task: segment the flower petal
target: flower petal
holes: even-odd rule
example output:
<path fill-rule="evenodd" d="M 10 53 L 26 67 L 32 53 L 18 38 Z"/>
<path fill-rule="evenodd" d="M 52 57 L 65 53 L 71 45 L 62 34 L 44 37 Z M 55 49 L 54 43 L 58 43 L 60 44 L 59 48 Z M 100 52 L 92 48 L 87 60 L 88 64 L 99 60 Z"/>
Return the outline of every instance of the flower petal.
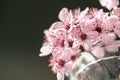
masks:
<path fill-rule="evenodd" d="M 56 30 L 56 29 L 60 29 L 64 28 L 64 24 L 62 22 L 56 21 L 58 22 L 53 23 L 49 29 L 49 31 Z"/>
<path fill-rule="evenodd" d="M 120 41 L 114 41 L 116 42 L 112 42 L 112 43 L 105 46 L 105 50 L 109 52 L 114 52 L 118 51 L 118 49 L 120 46 Z"/>
<path fill-rule="evenodd" d="M 106 34 L 104 33 L 100 35 L 102 42 L 106 44 L 111 42 L 111 41 L 115 40 L 116 36 L 114 33 L 112 33 Z"/>
<path fill-rule="evenodd" d="M 70 60 L 70 58 L 72 54 L 70 49 L 68 48 L 64 50 L 61 57 L 62 59 L 62 60 L 66 61 Z"/>
<path fill-rule="evenodd" d="M 57 72 L 57 80 L 64 80 L 64 71 L 62 69 L 61 72 Z"/>
<path fill-rule="evenodd" d="M 59 19 L 63 22 L 68 23 L 70 20 L 71 16 L 69 10 L 67 8 L 63 8 L 60 12 L 58 16 Z"/>
<path fill-rule="evenodd" d="M 71 62 L 67 62 L 64 66 L 65 70 L 65 74 L 68 75 L 69 75 L 72 70 L 72 63 Z"/>
<path fill-rule="evenodd" d="M 40 52 L 39 56 L 45 56 L 49 55 L 52 51 L 52 47 L 49 45 L 45 46 L 43 46 L 40 50 L 41 54 Z"/>
<path fill-rule="evenodd" d="M 99 46 L 95 47 L 92 51 L 92 54 L 98 58 L 103 58 L 105 54 L 104 48 Z"/>

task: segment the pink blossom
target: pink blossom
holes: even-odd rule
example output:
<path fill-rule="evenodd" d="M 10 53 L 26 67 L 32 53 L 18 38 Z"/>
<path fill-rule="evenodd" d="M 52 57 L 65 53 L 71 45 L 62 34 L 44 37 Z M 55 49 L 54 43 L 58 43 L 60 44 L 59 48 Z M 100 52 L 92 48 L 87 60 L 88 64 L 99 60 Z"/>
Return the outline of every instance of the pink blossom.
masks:
<path fill-rule="evenodd" d="M 52 67 L 52 71 L 56 73 L 57 73 L 57 80 L 64 80 L 64 76 L 66 73 L 66 75 L 70 74 L 71 70 L 72 72 L 72 66 L 71 68 L 72 65 L 70 61 L 68 61 L 68 62 L 63 60 L 59 58 L 54 58 L 54 56 L 51 60 L 50 58 L 50 65 L 48 65 Z"/>
<path fill-rule="evenodd" d="M 99 0 L 101 5 L 104 7 L 108 8 L 110 10 L 117 7 L 119 4 L 119 0 Z"/>
<path fill-rule="evenodd" d="M 66 33 L 64 29 L 64 28 L 59 29 L 58 26 L 56 29 L 53 25 L 51 29 L 50 27 L 50 30 L 46 30 L 44 31 L 45 35 L 45 40 L 41 49 L 40 50 L 41 53 L 40 56 L 45 56 L 50 54 L 56 51 L 53 50 L 57 48 L 57 47 L 62 48 L 65 46 L 69 46 L 68 45 L 65 38 L 66 37 Z M 56 24 L 57 26 L 57 23 Z M 58 24 L 59 26 L 59 23 Z"/>
<path fill-rule="evenodd" d="M 101 42 L 106 43 L 112 41 L 116 39 L 116 34 L 115 36 L 113 33 L 111 33 L 109 32 L 111 32 L 114 30 L 117 25 L 118 19 L 116 16 L 108 16 L 108 14 L 106 13 L 104 13 L 100 11 L 97 11 L 101 13 L 98 14 L 95 10 L 95 13 L 94 12 L 91 14 L 89 15 L 93 15 L 95 16 L 94 17 L 86 19 L 84 20 L 83 18 L 81 22 L 82 26 L 81 28 L 84 33 L 86 33 L 86 35 L 90 38 L 88 38 L 90 42 L 90 39 L 95 42 Z M 95 15 L 93 14 L 97 14 Z M 108 33 L 109 33 L 110 33 L 109 35 Z M 110 35 L 112 34 L 113 34 L 113 35 Z"/>
<path fill-rule="evenodd" d="M 95 56 L 98 58 L 103 58 L 106 52 L 116 52 L 120 46 L 120 41 L 118 40 L 117 42 L 117 37 L 120 37 L 120 9 L 117 7 L 119 2 L 117 1 L 119 0 L 100 0 L 101 5 L 109 9 L 109 10 L 113 9 L 111 13 L 107 12 L 105 12 L 101 9 L 99 10 L 95 8 L 87 8 L 84 10 L 80 12 L 80 8 L 78 8 L 74 10 L 70 10 L 66 8 L 63 8 L 60 12 L 58 16 L 58 17 L 60 21 L 55 21 L 57 22 L 53 23 L 49 29 L 44 31 L 45 36 L 43 44 L 40 50 L 40 56 L 46 56 L 50 54 L 51 54 L 50 62 L 49 66 L 51 66 L 53 72 L 57 74 L 57 80 L 64 80 L 64 75 L 66 75 L 66 76 L 70 74 L 73 68 L 73 64 L 76 58 L 80 57 L 84 52 L 90 52 Z"/>

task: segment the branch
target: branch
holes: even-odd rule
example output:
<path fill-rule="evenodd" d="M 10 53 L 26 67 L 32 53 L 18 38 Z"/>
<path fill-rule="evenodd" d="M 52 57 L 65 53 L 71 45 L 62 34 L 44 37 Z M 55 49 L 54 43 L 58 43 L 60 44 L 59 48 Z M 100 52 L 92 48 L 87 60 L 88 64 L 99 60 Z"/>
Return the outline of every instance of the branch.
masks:
<path fill-rule="evenodd" d="M 81 68 L 78 72 L 79 75 L 83 70 L 92 65 L 97 63 L 98 62 L 99 62 L 103 60 L 107 60 L 115 58 L 119 58 L 120 56 L 113 56 L 109 57 L 101 58 L 100 59 L 93 61 L 89 63 L 85 66 Z"/>

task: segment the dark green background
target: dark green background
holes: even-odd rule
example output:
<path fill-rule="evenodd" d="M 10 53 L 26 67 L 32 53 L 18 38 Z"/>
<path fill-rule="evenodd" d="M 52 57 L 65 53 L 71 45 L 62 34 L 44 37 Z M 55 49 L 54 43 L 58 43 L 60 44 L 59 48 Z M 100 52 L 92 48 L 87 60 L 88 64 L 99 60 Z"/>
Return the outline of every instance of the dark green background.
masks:
<path fill-rule="evenodd" d="M 92 6 L 95 7 L 99 6 L 100 9 L 100 3 L 99 5 L 98 0 L 3 0 L 1 3 L 1 7 L 0 11 L 1 15 L 0 31 L 0 80 L 56 80 L 56 77 L 52 73 L 48 67 L 48 61 L 49 57 L 39 57 L 39 50 L 42 44 L 43 40 L 43 30 L 49 28 L 50 25 L 54 22 L 58 20 L 57 16 L 58 16 L 59 11 L 64 7 L 66 7 L 70 9 L 73 9 L 80 6 L 82 10 L 86 8 L 87 6 L 92 7 Z"/>

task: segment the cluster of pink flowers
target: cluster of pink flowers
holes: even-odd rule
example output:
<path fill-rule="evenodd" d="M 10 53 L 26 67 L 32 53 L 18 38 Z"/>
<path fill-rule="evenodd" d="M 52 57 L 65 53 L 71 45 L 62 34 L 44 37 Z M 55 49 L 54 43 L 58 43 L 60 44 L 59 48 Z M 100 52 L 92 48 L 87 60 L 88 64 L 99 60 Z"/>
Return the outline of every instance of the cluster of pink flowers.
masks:
<path fill-rule="evenodd" d="M 111 12 L 105 12 L 101 9 L 99 10 L 95 8 L 87 8 L 81 12 L 79 8 L 74 10 L 68 10 L 67 8 L 63 8 L 60 12 L 58 16 L 58 18 L 61 20 L 52 24 L 52 25 L 49 29 L 44 31 L 45 37 L 44 36 L 45 39 L 43 45 L 40 50 L 40 56 L 46 56 L 50 54 L 51 54 L 51 56 L 49 62 L 50 62 L 49 66 L 51 66 L 53 72 L 57 74 L 57 80 L 64 80 L 64 75 L 69 75 L 72 70 L 72 65 L 74 61 L 78 56 L 82 55 L 81 53 L 85 51 L 91 53 L 98 58 L 103 58 L 104 56 L 106 51 L 110 52 L 114 52 L 118 50 L 118 48 L 120 45 L 120 41 L 115 39 L 120 38 L 120 8 L 118 7 L 119 1 L 117 0 L 100 0 L 101 5 L 107 8 Z"/>

